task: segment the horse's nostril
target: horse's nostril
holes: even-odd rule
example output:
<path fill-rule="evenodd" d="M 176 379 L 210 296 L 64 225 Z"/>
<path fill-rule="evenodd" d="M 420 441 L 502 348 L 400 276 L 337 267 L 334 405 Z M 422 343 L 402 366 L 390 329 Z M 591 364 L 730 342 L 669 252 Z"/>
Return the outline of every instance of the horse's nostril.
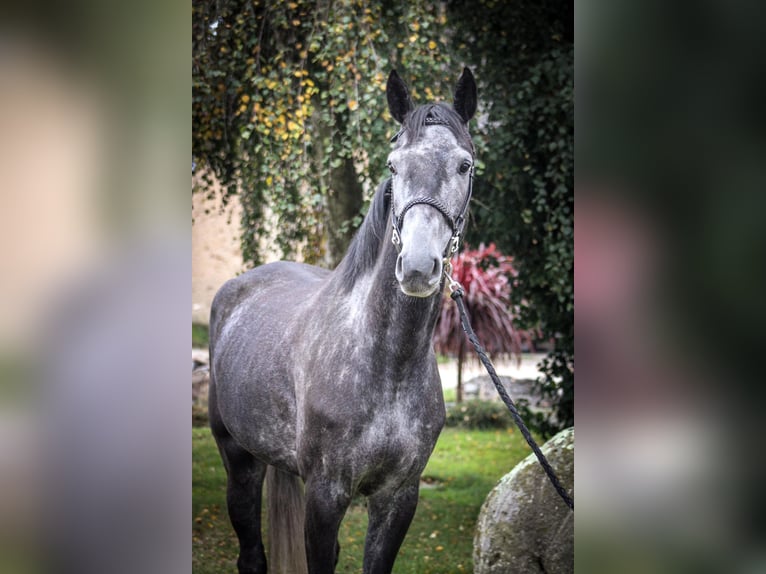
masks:
<path fill-rule="evenodd" d="M 439 272 L 439 262 L 438 258 L 435 258 L 433 263 L 432 272 L 432 276 L 437 275 Z"/>

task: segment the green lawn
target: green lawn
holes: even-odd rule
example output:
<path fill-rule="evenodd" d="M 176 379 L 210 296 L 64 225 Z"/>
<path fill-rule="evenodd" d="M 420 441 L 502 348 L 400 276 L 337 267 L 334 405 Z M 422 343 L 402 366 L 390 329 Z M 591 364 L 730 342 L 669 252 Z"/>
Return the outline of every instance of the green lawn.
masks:
<path fill-rule="evenodd" d="M 196 323 L 192 323 L 192 348 L 207 348 L 209 341 L 209 329 L 207 325 Z"/>
<path fill-rule="evenodd" d="M 394 572 L 398 574 L 443 574 L 472 572 L 471 556 L 474 527 L 479 510 L 487 494 L 501 477 L 530 452 L 523 438 L 516 430 L 479 431 L 450 428 L 444 430 L 423 476 L 429 486 L 422 488 L 417 512 L 398 557 Z M 227 517 L 225 507 L 225 472 L 208 428 L 196 428 L 192 430 L 193 448 L 193 572 L 200 574 L 236 571 L 237 541 Z M 337 573 L 360 573 L 367 517 L 363 499 L 358 499 L 349 509 L 341 527 L 340 541 L 342 547 Z"/>

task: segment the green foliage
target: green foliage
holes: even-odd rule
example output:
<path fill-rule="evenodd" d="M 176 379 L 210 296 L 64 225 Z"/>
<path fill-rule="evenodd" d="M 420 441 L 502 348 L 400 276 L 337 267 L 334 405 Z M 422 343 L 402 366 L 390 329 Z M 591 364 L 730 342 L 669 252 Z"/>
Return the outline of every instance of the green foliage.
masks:
<path fill-rule="evenodd" d="M 475 431 L 444 429 L 423 475 L 424 481 L 416 514 L 398 556 L 394 569 L 394 574 L 459 574 L 472 571 L 473 533 L 481 505 L 498 480 L 530 453 L 521 433 L 497 430 Z M 193 572 L 200 574 L 235 571 L 238 546 L 235 535 L 227 518 L 225 496 L 225 472 L 209 429 L 193 429 L 192 496 Z M 337 571 L 342 573 L 361 571 L 367 513 L 363 500 L 352 503 L 343 521 L 339 535 L 341 550 Z"/>
<path fill-rule="evenodd" d="M 192 347 L 197 348 L 207 348 L 209 343 L 209 328 L 207 325 L 196 323 L 192 323 Z"/>
<path fill-rule="evenodd" d="M 413 100 L 433 99 L 434 91 L 446 99 L 454 74 L 444 48 L 446 15 L 433 3 L 371 3 L 361 0 L 305 0 L 279 1 L 196 0 L 193 5 L 193 154 L 204 173 L 218 178 L 226 187 L 228 195 L 239 192 L 243 207 L 243 247 L 245 260 L 255 264 L 260 261 L 265 218 L 270 213 L 276 220 L 279 232 L 275 241 L 285 257 L 299 254 L 307 261 L 320 261 L 326 254 L 325 236 L 339 232 L 345 239 L 330 257 L 336 261 L 361 218 L 360 209 L 384 174 L 388 140 L 397 127 L 388 114 L 384 93 L 386 76 L 391 67 L 398 67 L 406 79 L 427 80 L 428 88 L 412 87 Z M 338 204 L 345 208 L 335 214 Z"/>
<path fill-rule="evenodd" d="M 483 162 L 483 169 L 475 184 L 474 220 L 468 231 L 468 241 L 494 241 L 503 252 L 511 254 L 516 272 L 511 293 L 513 302 L 519 309 L 518 326 L 522 328 L 540 328 L 544 339 L 554 340 L 554 349 L 540 366 L 545 376 L 539 382 L 541 393 L 553 401 L 557 423 L 550 420 L 537 428 L 546 434 L 573 425 L 574 367 L 573 209 L 574 205 L 574 107 L 573 74 L 574 53 L 571 3 L 558 0 L 503 2 L 487 0 L 472 4 L 454 0 L 448 3 L 450 21 L 456 25 L 456 37 L 463 39 L 462 53 L 476 63 L 474 72 L 480 83 L 480 101 L 485 105 L 486 121 L 480 121 L 474 136 Z"/>
<path fill-rule="evenodd" d="M 514 423 L 506 407 L 501 403 L 489 401 L 472 400 L 454 405 L 447 410 L 446 426 L 468 429 L 506 429 L 512 427 Z"/>

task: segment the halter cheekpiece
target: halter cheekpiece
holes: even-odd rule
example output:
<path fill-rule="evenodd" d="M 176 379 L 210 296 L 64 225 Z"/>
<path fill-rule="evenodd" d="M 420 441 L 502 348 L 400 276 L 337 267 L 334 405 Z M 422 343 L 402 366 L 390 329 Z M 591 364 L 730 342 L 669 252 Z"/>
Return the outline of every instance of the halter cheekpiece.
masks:
<path fill-rule="evenodd" d="M 406 212 L 415 205 L 427 205 L 435 209 L 446 219 L 452 230 L 452 235 L 445 252 L 445 260 L 447 260 L 457 251 L 465 222 L 465 217 L 472 194 L 474 168 L 472 163 L 469 174 L 469 185 L 462 209 L 456 217 L 452 217 L 443 202 L 436 198 L 425 196 L 413 199 L 406 203 L 397 216 L 393 198 L 393 178 L 389 178 L 386 193 L 391 196 L 392 229 L 393 227 L 392 242 L 399 253 L 402 249 L 401 230 Z M 424 125 L 449 125 L 445 121 L 429 115 L 424 120 Z M 392 144 L 398 140 L 405 128 L 403 126 L 391 139 Z"/>

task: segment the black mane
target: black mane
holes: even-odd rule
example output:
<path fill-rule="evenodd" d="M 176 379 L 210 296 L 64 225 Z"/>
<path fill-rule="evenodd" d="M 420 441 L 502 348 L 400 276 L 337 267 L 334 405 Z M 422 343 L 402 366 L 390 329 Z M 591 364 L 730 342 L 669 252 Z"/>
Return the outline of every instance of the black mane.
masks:
<path fill-rule="evenodd" d="M 374 266 L 379 254 L 380 248 L 386 235 L 389 215 L 390 201 L 390 177 L 380 184 L 373 197 L 367 213 L 360 227 L 354 237 L 345 256 L 337 268 L 342 280 L 342 284 L 346 290 L 351 290 L 358 276 Z"/>

